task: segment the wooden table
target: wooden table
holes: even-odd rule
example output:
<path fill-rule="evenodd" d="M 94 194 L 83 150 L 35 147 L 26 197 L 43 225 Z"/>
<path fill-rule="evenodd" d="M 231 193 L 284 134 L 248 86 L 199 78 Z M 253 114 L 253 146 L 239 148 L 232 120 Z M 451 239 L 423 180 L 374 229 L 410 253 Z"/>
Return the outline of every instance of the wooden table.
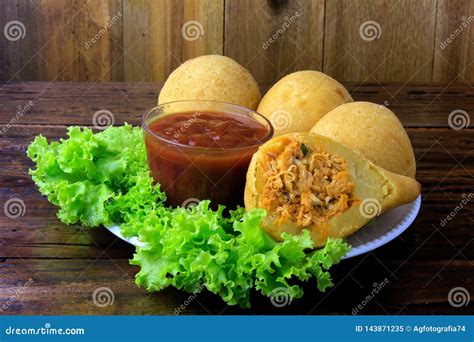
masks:
<path fill-rule="evenodd" d="M 367 254 L 345 261 L 331 270 L 336 286 L 325 293 L 319 293 L 312 282 L 306 285 L 304 298 L 282 308 L 274 308 L 268 299 L 253 293 L 251 311 L 228 306 L 215 296 L 205 291 L 190 301 L 189 294 L 173 289 L 151 294 L 135 286 L 134 279 L 137 268 L 128 264 L 135 249 L 116 238 L 103 228 L 92 229 L 62 224 L 56 217 L 56 208 L 40 195 L 27 172 L 32 165 L 25 153 L 28 143 L 40 133 L 51 139 L 64 137 L 68 125 L 92 126 L 92 114 L 98 110 L 105 109 L 113 112 L 116 126 L 126 122 L 138 125 L 144 109 L 154 105 L 160 88 L 157 84 L 31 83 L 0 84 L 0 124 L 7 129 L 0 137 L 1 154 L 0 161 L 1 183 L 0 202 L 3 207 L 8 199 L 19 198 L 24 202 L 26 210 L 23 216 L 14 219 L 0 213 L 0 310 L 5 314 L 174 314 L 175 309 L 186 301 L 190 302 L 182 314 L 351 314 L 358 305 L 366 302 L 359 314 L 467 314 L 473 312 L 472 304 L 456 308 L 448 303 L 448 294 L 454 287 L 463 287 L 474 297 L 474 228 L 473 203 L 469 202 L 461 208 L 463 197 L 473 192 L 474 180 L 474 131 L 471 127 L 457 130 L 448 127 L 448 114 L 455 110 L 465 110 L 474 119 L 474 92 L 472 86 L 465 84 L 408 86 L 399 84 L 348 85 L 354 99 L 388 104 L 406 126 L 415 150 L 418 166 L 417 177 L 423 187 L 421 212 L 412 226 L 403 234 L 387 245 Z M 92 301 L 93 291 L 103 286 L 113 289 L 114 304 L 99 308 Z M 374 283 L 381 283 L 386 277 L 388 283 L 378 294 L 369 299 Z M 15 115 L 20 106 L 26 106 L 30 102 L 30 109 L 22 115 Z M 453 219 L 444 225 L 440 222 L 451 213 L 455 213 Z"/>

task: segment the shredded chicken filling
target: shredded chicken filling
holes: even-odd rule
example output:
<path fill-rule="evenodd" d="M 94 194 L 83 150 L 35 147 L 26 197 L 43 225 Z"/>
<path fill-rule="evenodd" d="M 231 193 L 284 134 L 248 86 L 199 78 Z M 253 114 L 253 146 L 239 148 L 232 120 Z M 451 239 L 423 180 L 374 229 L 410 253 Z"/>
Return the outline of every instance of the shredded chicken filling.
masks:
<path fill-rule="evenodd" d="M 305 145 L 293 141 L 287 145 L 283 152 L 278 155 L 271 153 L 266 153 L 266 159 L 263 163 L 268 168 L 264 174 L 264 184 L 262 196 L 264 207 L 281 218 L 289 218 L 299 226 L 306 227 L 314 224 L 318 225 L 322 224 L 332 217 L 347 210 L 355 201 L 353 194 L 353 185 L 348 171 L 347 162 L 344 158 L 321 151 L 312 149 Z"/>

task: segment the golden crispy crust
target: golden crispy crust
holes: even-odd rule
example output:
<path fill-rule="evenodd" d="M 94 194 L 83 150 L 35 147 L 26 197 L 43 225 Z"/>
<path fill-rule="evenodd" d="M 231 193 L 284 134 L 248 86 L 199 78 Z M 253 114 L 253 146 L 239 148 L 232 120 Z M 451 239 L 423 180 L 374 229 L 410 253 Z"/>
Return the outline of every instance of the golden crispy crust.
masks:
<path fill-rule="evenodd" d="M 300 71 L 287 75 L 276 83 L 263 97 L 258 107 L 257 111 L 265 116 L 272 122 L 275 129 L 275 136 L 287 133 L 296 132 L 307 132 L 327 113 L 338 106 L 345 103 L 353 101 L 347 90 L 337 81 L 328 76 L 323 73 L 316 71 L 308 70 L 306 71 Z"/>
<path fill-rule="evenodd" d="M 413 201 L 417 198 L 421 191 L 421 185 L 416 181 L 409 177 L 401 176 L 397 174 L 381 168 L 379 168 L 378 171 L 386 180 L 391 186 L 392 193 L 388 196 L 385 197 L 383 203 L 384 211 L 388 210 L 406 203 L 409 203 Z"/>
<path fill-rule="evenodd" d="M 274 138 L 265 144 L 254 154 L 247 173 L 247 181 L 245 191 L 245 204 L 246 210 L 262 207 L 261 191 L 262 185 L 262 171 L 263 167 L 259 164 L 264 159 L 264 154 L 270 151 L 274 152 L 285 146 L 285 139 L 292 138 L 311 147 L 316 147 L 326 152 L 340 156 L 347 160 L 352 177 L 355 184 L 354 189 L 355 196 L 359 198 L 360 202 L 346 211 L 329 219 L 326 225 L 317 227 L 313 226 L 306 227 L 310 232 L 316 247 L 324 245 L 328 237 L 335 238 L 349 236 L 365 225 L 372 218 L 363 212 L 362 203 L 372 202 L 373 205 L 379 206 L 379 209 L 375 208 L 379 214 L 394 207 L 409 203 L 416 199 L 420 192 L 420 184 L 412 178 L 399 175 L 385 170 L 366 159 L 359 153 L 351 150 L 346 146 L 338 143 L 328 138 L 308 133 L 293 133 Z M 262 228 L 278 241 L 282 232 L 293 234 L 299 234 L 304 227 L 298 227 L 291 219 L 281 219 L 269 211 L 268 215 L 273 219 L 262 222 Z"/>
<path fill-rule="evenodd" d="M 230 58 L 218 55 L 207 55 L 188 60 L 172 72 L 165 83 L 160 93 L 158 101 L 159 104 L 173 101 L 184 100 L 210 100 L 227 102 L 255 110 L 261 98 L 261 94 L 257 83 L 248 70 Z"/>
<path fill-rule="evenodd" d="M 325 136 L 344 144 L 360 152 L 367 158 L 376 164 L 390 171 L 415 178 L 416 170 L 416 163 L 414 153 L 407 133 L 394 113 L 384 106 L 367 102 L 355 102 L 342 105 L 331 111 L 315 124 L 310 132 Z"/>
<path fill-rule="evenodd" d="M 260 152 L 256 152 L 251 160 L 247 173 L 246 180 L 246 186 L 244 192 L 244 201 L 245 207 L 249 210 L 256 207 L 258 194 L 256 188 L 256 165 L 258 158 L 254 156 Z"/>

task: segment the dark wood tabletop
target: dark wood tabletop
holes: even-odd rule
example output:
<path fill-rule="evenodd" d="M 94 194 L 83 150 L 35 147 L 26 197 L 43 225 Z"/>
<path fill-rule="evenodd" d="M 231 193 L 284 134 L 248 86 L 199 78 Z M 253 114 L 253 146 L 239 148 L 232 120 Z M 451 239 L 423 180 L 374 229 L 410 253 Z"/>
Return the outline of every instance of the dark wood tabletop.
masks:
<path fill-rule="evenodd" d="M 56 208 L 40 195 L 27 172 L 34 165 L 25 155 L 26 148 L 36 135 L 43 134 L 49 139 L 57 139 L 65 136 L 67 125 L 92 126 L 93 113 L 104 108 L 113 113 L 115 126 L 127 122 L 138 126 L 144 109 L 154 106 L 160 88 L 158 84 L 108 83 L 65 83 L 23 82 L 0 84 L 0 184 L 0 202 L 4 209 L 8 200 L 19 199 L 24 203 L 24 214 L 14 218 L 2 210 L 0 214 L 0 314 L 156 314 L 173 315 L 180 304 L 187 303 L 181 314 L 348 314 L 428 314 L 473 314 L 473 305 L 459 296 L 474 297 L 474 216 L 472 198 L 474 190 L 474 129 L 461 119 L 474 119 L 474 88 L 468 84 L 421 85 L 389 84 L 347 85 L 355 100 L 370 101 L 386 105 L 394 111 L 407 129 L 415 151 L 418 169 L 417 178 L 422 186 L 422 206 L 418 217 L 408 230 L 390 243 L 371 252 L 345 261 L 331 269 L 335 285 L 325 293 L 318 292 L 312 280 L 304 286 L 305 296 L 282 308 L 273 307 L 269 300 L 256 293 L 252 294 L 253 309 L 245 310 L 228 306 L 213 294 L 203 291 L 194 298 L 187 293 L 170 288 L 158 293 L 148 293 L 134 284 L 134 276 L 139 268 L 128 264 L 135 250 L 131 245 L 119 240 L 104 228 L 87 228 L 76 225 L 66 226 L 56 216 Z M 93 292 L 100 287 L 110 287 L 114 295 L 113 303 L 104 307 L 96 306 L 92 299 Z M 373 283 L 387 282 L 385 286 L 372 297 Z"/>

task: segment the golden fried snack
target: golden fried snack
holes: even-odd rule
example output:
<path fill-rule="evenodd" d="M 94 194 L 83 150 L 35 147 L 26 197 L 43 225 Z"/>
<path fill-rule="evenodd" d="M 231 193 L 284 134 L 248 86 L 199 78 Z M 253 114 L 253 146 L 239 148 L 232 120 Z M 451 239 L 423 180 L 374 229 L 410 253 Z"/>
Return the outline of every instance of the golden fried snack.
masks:
<path fill-rule="evenodd" d="M 384 106 L 368 102 L 354 102 L 339 106 L 327 114 L 312 128 L 310 132 L 331 138 L 360 152 L 371 161 L 387 170 L 406 176 L 415 177 L 416 171 L 416 163 L 413 149 L 406 131 L 394 113 Z"/>
<path fill-rule="evenodd" d="M 415 179 L 390 172 L 376 165 L 357 152 L 353 151 L 346 146 L 328 138 L 310 133 L 292 133 L 273 138 L 260 147 L 253 157 L 248 170 L 244 197 L 246 210 L 257 208 L 267 209 L 268 215 L 262 222 L 262 228 L 276 240 L 281 240 L 281 233 L 298 234 L 305 229 L 309 230 L 316 247 L 323 246 L 329 238 L 347 237 L 362 227 L 372 218 L 392 208 L 411 202 L 416 199 L 420 192 L 420 185 Z"/>
<path fill-rule="evenodd" d="M 226 102 L 238 105 L 255 110 L 261 98 L 261 94 L 258 86 L 255 80 L 248 70 L 230 58 L 219 55 L 205 55 L 187 61 L 173 71 L 166 81 L 159 95 L 158 104 L 175 101 L 184 100 L 209 100 Z"/>
<path fill-rule="evenodd" d="M 277 82 L 263 97 L 258 107 L 257 111 L 267 117 L 273 124 L 275 131 L 275 136 L 286 133 L 297 132 L 307 132 L 327 113 L 338 106 L 345 103 L 353 101 L 347 90 L 337 81 L 323 73 L 316 71 L 308 70 L 293 73 L 286 76 Z"/>

